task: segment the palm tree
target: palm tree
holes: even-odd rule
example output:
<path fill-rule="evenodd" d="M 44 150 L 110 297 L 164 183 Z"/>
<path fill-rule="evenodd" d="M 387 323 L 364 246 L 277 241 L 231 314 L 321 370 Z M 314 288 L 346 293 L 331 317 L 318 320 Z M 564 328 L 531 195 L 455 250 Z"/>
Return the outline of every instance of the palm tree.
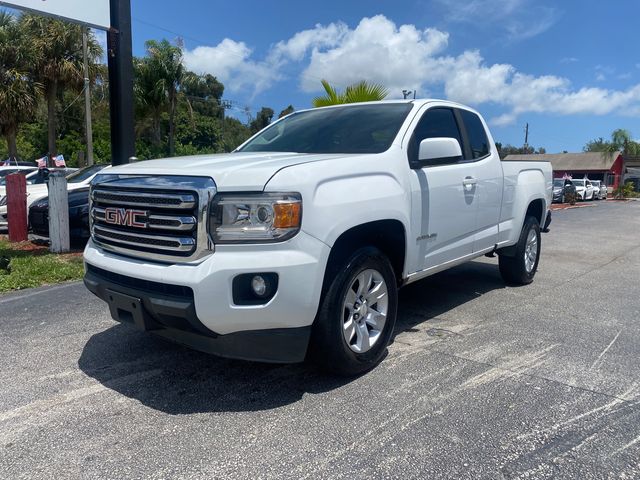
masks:
<path fill-rule="evenodd" d="M 322 80 L 321 83 L 327 95 L 313 98 L 313 106 L 318 107 L 341 104 L 383 100 L 389 93 L 387 89 L 380 84 L 372 83 L 363 80 L 346 87 L 344 92 L 340 93 L 325 80 Z"/>
<path fill-rule="evenodd" d="M 39 95 L 41 91 L 41 85 L 34 81 L 29 72 L 29 63 L 40 54 L 21 30 L 14 16 L 5 12 L 0 12 L 0 134 L 5 137 L 10 158 L 17 158 L 18 154 L 17 149 L 16 138 L 20 123 L 31 119 L 37 107 Z"/>
<path fill-rule="evenodd" d="M 164 39 L 160 42 L 152 40 L 146 42 L 147 56 L 140 61 L 137 68 L 136 96 L 142 108 L 150 117 L 152 122 L 153 142 L 156 147 L 160 147 L 161 139 L 160 121 L 162 113 L 167 109 L 169 116 L 168 149 L 170 157 L 175 154 L 175 118 L 180 90 L 185 74 L 182 49 Z"/>
<path fill-rule="evenodd" d="M 57 126 L 56 105 L 58 97 L 64 89 L 71 88 L 77 91 L 81 91 L 84 85 L 82 41 L 82 26 L 33 14 L 23 14 L 20 19 L 20 23 L 26 34 L 30 36 L 40 54 L 32 65 L 34 76 L 43 86 L 45 99 L 47 104 L 48 122 L 48 137 L 49 153 L 53 155 L 57 154 L 56 140 L 57 136 Z M 90 65 L 90 76 L 95 77 L 96 61 L 102 54 L 102 50 L 91 32 L 88 39 L 88 54 Z"/>

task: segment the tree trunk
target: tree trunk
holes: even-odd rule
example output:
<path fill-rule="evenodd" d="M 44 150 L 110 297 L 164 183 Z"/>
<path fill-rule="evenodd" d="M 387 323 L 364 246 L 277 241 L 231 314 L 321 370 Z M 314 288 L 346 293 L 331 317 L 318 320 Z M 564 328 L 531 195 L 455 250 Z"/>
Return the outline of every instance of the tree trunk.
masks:
<path fill-rule="evenodd" d="M 169 96 L 170 103 L 169 108 L 169 131 L 168 135 L 169 151 L 169 156 L 172 157 L 175 155 L 175 121 L 176 101 L 176 97 L 175 93 L 171 93 Z"/>
<path fill-rule="evenodd" d="M 153 118 L 153 134 L 152 143 L 156 148 L 160 148 L 161 142 L 161 137 L 160 114 L 154 111 Z"/>
<path fill-rule="evenodd" d="M 7 144 L 9 156 L 10 159 L 17 159 L 17 152 L 16 133 L 17 133 L 15 129 L 6 129 L 5 136 Z"/>
<path fill-rule="evenodd" d="M 47 104 L 48 118 L 48 143 L 49 155 L 53 156 L 57 156 L 57 148 L 56 144 L 57 130 L 56 107 L 57 91 L 57 81 L 47 82 L 45 89 L 45 92 Z"/>

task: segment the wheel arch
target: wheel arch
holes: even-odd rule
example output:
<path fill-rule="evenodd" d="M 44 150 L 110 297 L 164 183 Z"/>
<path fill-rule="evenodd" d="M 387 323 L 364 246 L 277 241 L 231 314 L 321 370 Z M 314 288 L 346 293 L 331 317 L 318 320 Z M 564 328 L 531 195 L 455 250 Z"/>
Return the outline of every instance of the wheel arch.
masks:
<path fill-rule="evenodd" d="M 351 227 L 340 235 L 333 244 L 326 266 L 322 290 L 323 294 L 328 290 L 332 280 L 352 253 L 361 248 L 369 246 L 377 248 L 387 256 L 392 265 L 399 286 L 402 281 L 406 256 L 406 231 L 404 225 L 397 219 L 385 219 L 368 222 Z"/>

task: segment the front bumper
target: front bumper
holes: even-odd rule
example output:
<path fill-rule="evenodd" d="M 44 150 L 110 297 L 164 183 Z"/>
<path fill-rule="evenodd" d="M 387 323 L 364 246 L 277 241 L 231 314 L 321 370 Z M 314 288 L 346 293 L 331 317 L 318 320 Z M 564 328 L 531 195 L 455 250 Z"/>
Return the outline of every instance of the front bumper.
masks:
<path fill-rule="evenodd" d="M 329 247 L 315 238 L 302 232 L 287 242 L 265 245 L 242 245 L 216 246 L 216 252 L 198 263 L 168 265 L 129 258 L 104 251 L 90 241 L 85 250 L 86 273 L 85 282 L 89 290 L 108 303 L 114 319 L 135 324 L 139 327 L 193 348 L 226 357 L 275 362 L 296 362 L 304 359 L 311 329 L 318 307 Z M 234 278 L 242 273 L 273 272 L 279 276 L 278 289 L 274 297 L 263 305 L 234 305 L 232 287 Z"/>

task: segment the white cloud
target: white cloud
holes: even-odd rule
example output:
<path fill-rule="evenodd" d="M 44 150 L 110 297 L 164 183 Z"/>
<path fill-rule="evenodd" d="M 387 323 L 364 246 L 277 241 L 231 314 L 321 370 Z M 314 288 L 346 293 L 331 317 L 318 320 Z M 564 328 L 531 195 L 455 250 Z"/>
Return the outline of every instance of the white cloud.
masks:
<path fill-rule="evenodd" d="M 310 48 L 332 47 L 338 44 L 349 30 L 346 24 L 340 22 L 330 24 L 326 27 L 318 24 L 312 29 L 302 31 L 297 33 L 287 41 L 280 41 L 273 47 L 270 53 L 269 58 L 271 62 L 276 63 L 288 60 L 298 61 L 302 60 Z"/>
<path fill-rule="evenodd" d="M 416 89 L 425 83 L 428 73 L 425 61 L 445 49 L 448 43 L 448 34 L 436 29 L 420 30 L 412 25 L 403 25 L 399 27 L 382 15 L 362 19 L 356 28 L 342 33 L 339 43 L 331 48 L 320 48 L 319 44 L 313 47 L 309 64 L 302 74 L 301 86 L 304 91 L 310 92 L 318 90 L 320 79 L 326 79 L 339 88 L 362 79 L 373 80 L 383 84 L 394 93 L 398 95 L 403 88 Z"/>
<path fill-rule="evenodd" d="M 496 32 L 502 32 L 509 38 L 515 41 L 531 38 L 544 32 L 553 26 L 557 21 L 561 14 L 558 9 L 537 4 L 530 0 L 471 0 L 463 3 L 458 0 L 437 0 L 443 11 L 446 19 L 453 23 L 465 23 L 481 30 L 491 31 L 494 36 Z"/>
<path fill-rule="evenodd" d="M 235 92 L 247 89 L 252 90 L 254 95 L 268 88 L 280 78 L 278 71 L 267 62 L 258 62 L 251 59 L 252 51 L 244 42 L 239 42 L 229 39 L 224 39 L 216 47 L 206 46 L 199 46 L 192 50 L 184 50 L 184 60 L 187 68 L 197 73 L 209 73 L 214 75 L 223 82 L 228 90 Z"/>
<path fill-rule="evenodd" d="M 505 125 L 515 122 L 520 115 L 529 112 L 563 115 L 601 115 L 613 113 L 640 116 L 640 84 L 623 91 L 592 87 L 574 88 L 568 79 L 554 75 L 530 75 L 509 64 L 488 64 L 478 50 L 467 50 L 456 56 L 446 54 L 449 38 L 448 32 L 432 28 L 422 29 L 410 24 L 398 25 L 382 15 L 363 19 L 353 28 L 339 22 L 302 31 L 273 45 L 263 60 L 254 59 L 252 50 L 245 43 L 226 39 L 214 47 L 199 47 L 184 52 L 187 67 L 198 72 L 209 72 L 219 77 L 231 92 L 246 90 L 258 93 L 284 78 L 283 70 L 287 67 L 303 66 L 299 85 L 304 92 L 313 93 L 321 91 L 320 79 L 325 79 L 340 88 L 363 79 L 385 85 L 390 91 L 390 97 L 401 97 L 402 89 L 417 90 L 421 97 L 429 90 L 443 91 L 446 98 L 479 107 L 488 104 L 501 107 L 503 111 L 490 121 L 495 125 Z M 499 0 L 499 4 L 507 11 L 514 11 L 529 0 Z M 474 0 L 464 8 L 468 12 L 488 5 L 485 0 Z M 609 77 L 610 67 L 598 65 L 595 71 Z"/>

